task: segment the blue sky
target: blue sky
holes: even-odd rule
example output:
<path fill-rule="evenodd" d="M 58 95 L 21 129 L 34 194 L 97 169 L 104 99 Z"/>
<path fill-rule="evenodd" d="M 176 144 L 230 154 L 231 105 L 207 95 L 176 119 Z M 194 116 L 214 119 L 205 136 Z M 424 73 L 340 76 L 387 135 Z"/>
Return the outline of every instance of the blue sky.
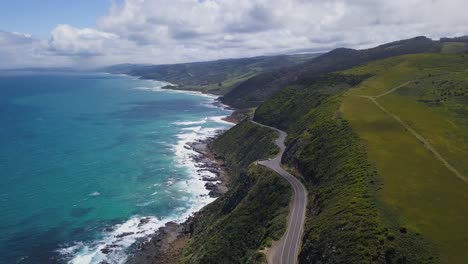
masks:
<path fill-rule="evenodd" d="M 23 32 L 32 34 L 38 36 L 47 37 L 51 30 L 55 28 L 57 24 L 70 24 L 76 27 L 94 27 L 96 23 L 96 19 L 101 16 L 105 15 L 111 4 L 111 0 L 0 0 L 0 30 L 15 32 Z"/>
<path fill-rule="evenodd" d="M 0 68 L 37 67 L 92 67 L 122 63 L 144 63 L 159 64 L 257 56 L 262 55 L 325 51 L 340 47 L 357 48 L 366 48 L 389 42 L 423 35 L 434 39 L 457 36 L 468 35 L 468 0 L 255 0 L 0 0 Z"/>

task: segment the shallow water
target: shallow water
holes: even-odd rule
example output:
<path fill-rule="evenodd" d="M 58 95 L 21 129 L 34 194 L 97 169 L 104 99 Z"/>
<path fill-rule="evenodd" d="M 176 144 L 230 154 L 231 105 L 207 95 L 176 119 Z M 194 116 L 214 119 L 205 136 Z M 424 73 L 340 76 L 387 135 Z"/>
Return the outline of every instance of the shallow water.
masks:
<path fill-rule="evenodd" d="M 169 220 L 181 220 L 211 201 L 196 172 L 196 168 L 189 158 L 192 152 L 184 147 L 185 143 L 214 134 L 216 130 L 231 126 L 220 119 L 230 112 L 213 105 L 214 97 L 161 90 L 162 83 L 101 74 L 60 74 L 56 73 L 38 74 L 10 74 L 0 76 L 0 210 L 2 214 L 0 221 L 0 263 L 14 263 L 20 260 L 24 263 L 96 263 L 105 260 L 115 263 L 122 263 L 135 246 L 135 241 L 144 240 L 149 234 Z M 104 254 L 100 250 L 112 244 L 112 253 Z"/>

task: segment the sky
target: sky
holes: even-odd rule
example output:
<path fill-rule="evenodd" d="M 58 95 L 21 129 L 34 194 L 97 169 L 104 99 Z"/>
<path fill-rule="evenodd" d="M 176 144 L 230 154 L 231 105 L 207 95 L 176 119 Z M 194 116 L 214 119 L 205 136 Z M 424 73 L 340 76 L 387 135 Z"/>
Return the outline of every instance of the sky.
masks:
<path fill-rule="evenodd" d="M 464 0 L 253 0 L 86 0 L 75 1 L 55 0 L 1 0 L 0 5 L 0 68 L 41 67 L 68 67 L 91 68 L 121 63 L 142 63 L 161 64 L 278 54 L 327 51 L 337 47 L 366 48 L 392 41 L 423 35 L 434 39 L 457 36 L 468 35 L 468 1 Z"/>

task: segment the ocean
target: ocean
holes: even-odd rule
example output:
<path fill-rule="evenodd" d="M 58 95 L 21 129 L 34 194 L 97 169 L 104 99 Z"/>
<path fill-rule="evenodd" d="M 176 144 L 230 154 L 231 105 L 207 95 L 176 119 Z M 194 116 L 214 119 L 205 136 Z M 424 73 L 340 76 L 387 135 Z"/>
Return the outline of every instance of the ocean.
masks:
<path fill-rule="evenodd" d="M 169 221 L 182 221 L 192 213 L 212 201 L 190 157 L 195 152 L 185 147 L 186 143 L 212 136 L 219 130 L 228 128 L 232 125 L 222 120 L 230 111 L 214 104 L 216 97 L 192 93 L 163 90 L 164 83 L 121 76 L 95 73 L 28 73 L 8 72 L 0 75 L 0 263 L 99 263 L 103 261 L 110 263 L 124 263 L 128 255 L 134 251 L 137 243 L 148 239 L 149 235 Z M 111 245 L 112 251 L 106 255 L 100 250 Z"/>

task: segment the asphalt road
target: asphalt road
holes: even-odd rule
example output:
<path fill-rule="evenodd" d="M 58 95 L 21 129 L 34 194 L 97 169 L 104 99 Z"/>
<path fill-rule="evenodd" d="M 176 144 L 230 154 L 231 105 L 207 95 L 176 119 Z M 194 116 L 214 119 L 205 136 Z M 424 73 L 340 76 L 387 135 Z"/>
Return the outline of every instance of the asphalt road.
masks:
<path fill-rule="evenodd" d="M 280 152 L 273 158 L 269 160 L 261 160 L 257 163 L 271 169 L 287 180 L 292 187 L 294 192 L 294 196 L 290 206 L 290 212 L 288 218 L 287 230 L 281 239 L 275 243 L 268 251 L 267 255 L 268 263 L 273 264 L 293 264 L 297 263 L 297 257 L 300 249 L 303 232 L 307 202 L 307 191 L 303 184 L 295 177 L 286 171 L 281 166 L 281 161 L 285 148 L 284 142 L 287 135 L 287 133 L 278 129 L 271 127 L 252 121 L 257 124 L 274 130 L 279 133 L 279 138 L 275 141 L 276 145 L 280 148 Z"/>

